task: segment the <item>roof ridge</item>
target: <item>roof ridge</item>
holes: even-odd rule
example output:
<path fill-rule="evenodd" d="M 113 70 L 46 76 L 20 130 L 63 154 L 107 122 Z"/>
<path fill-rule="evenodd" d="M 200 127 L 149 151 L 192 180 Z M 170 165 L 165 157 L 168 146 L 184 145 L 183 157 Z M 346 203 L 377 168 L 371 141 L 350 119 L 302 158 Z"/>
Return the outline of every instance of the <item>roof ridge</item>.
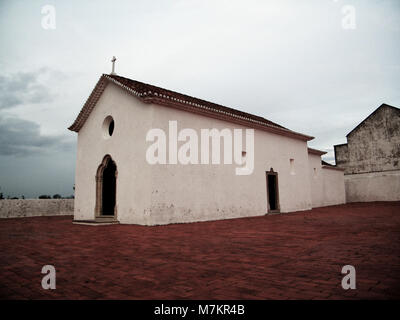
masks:
<path fill-rule="evenodd" d="M 290 130 L 276 123 L 261 116 L 256 115 L 243 111 L 216 103 L 212 102 L 192 96 L 184 94 L 171 90 L 156 86 L 132 79 L 116 75 L 103 74 L 104 76 L 109 77 L 116 79 L 121 78 L 127 81 L 135 82 L 136 83 L 140 85 L 144 85 L 153 88 L 154 92 L 156 90 L 161 90 L 169 93 L 172 94 L 178 95 L 189 99 L 193 99 L 204 104 L 210 104 L 219 108 L 222 108 L 228 110 L 232 112 L 238 112 L 246 116 L 257 118 L 261 121 L 266 121 L 270 123 L 270 124 L 278 127 L 281 128 Z"/>
<path fill-rule="evenodd" d="M 252 127 L 295 138 L 305 141 L 312 140 L 314 137 L 293 131 L 262 117 L 258 116 L 235 109 L 190 96 L 135 80 L 116 75 L 102 74 L 98 82 L 83 107 L 75 121 L 68 129 L 77 132 L 80 130 L 106 87 L 108 82 L 112 82 L 132 94 L 145 103 L 152 103 L 177 108 L 182 110 L 200 114 L 218 119 L 236 123 L 245 126 L 252 122 Z"/>

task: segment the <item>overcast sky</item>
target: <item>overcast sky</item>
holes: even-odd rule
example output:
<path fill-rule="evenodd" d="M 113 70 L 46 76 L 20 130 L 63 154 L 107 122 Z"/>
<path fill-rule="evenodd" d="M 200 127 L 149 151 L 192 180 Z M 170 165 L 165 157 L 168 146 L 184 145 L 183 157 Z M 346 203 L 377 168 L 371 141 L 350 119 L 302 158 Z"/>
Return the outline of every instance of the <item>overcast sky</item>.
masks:
<path fill-rule="evenodd" d="M 76 134 L 67 130 L 77 115 L 101 74 L 111 72 L 111 56 L 117 56 L 116 72 L 121 75 L 259 115 L 291 129 L 317 137 L 308 145 L 329 152 L 325 160 L 333 160 L 333 145 L 346 142 L 345 135 L 382 103 L 400 107 L 400 1 L 303 0 L 247 1 L 190 0 L 172 1 L 0 1 L 0 192 L 12 196 L 36 197 L 41 194 L 61 194 L 65 196 L 73 194 L 76 147 Z M 43 29 L 41 8 L 46 5 L 54 5 L 56 16 L 56 29 Z"/>

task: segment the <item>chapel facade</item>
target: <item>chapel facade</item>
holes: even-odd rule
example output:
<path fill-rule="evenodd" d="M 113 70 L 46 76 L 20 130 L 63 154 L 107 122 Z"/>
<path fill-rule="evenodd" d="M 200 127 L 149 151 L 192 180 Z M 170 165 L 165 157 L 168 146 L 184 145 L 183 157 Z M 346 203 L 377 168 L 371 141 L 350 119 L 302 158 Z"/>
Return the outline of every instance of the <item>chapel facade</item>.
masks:
<path fill-rule="evenodd" d="M 69 129 L 78 133 L 75 191 L 74 222 L 97 222 L 154 225 L 236 218 L 305 210 L 316 207 L 345 203 L 344 170 L 320 161 L 324 152 L 308 147 L 308 142 L 314 137 L 290 130 L 265 118 L 113 74 L 103 74 L 100 78 L 76 119 Z"/>

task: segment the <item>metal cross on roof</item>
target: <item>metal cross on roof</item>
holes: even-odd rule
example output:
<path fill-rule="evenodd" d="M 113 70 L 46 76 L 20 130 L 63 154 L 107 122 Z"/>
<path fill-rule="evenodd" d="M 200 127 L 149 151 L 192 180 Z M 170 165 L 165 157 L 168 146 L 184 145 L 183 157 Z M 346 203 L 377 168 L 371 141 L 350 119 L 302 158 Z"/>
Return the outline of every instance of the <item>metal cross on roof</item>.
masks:
<path fill-rule="evenodd" d="M 111 61 L 112 63 L 112 70 L 111 75 L 116 75 L 115 70 L 115 64 L 116 58 L 114 55 Z"/>

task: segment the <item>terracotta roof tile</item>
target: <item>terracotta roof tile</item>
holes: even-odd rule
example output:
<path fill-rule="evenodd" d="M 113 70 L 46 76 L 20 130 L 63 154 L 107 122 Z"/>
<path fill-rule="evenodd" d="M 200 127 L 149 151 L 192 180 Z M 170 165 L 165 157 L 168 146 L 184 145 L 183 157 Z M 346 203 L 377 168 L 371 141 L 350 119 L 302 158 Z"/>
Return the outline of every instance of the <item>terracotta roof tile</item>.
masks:
<path fill-rule="evenodd" d="M 208 107 L 217 111 L 221 111 L 234 114 L 259 121 L 264 123 L 270 125 L 286 129 L 282 126 L 273 122 L 262 117 L 251 114 L 234 109 L 207 101 L 183 94 L 151 85 L 134 80 L 115 75 L 106 75 L 109 77 L 115 79 L 121 83 L 138 92 L 141 93 L 143 98 L 158 97 L 169 99 L 165 97 L 173 98 L 179 101 L 183 101 Z"/>
<path fill-rule="evenodd" d="M 146 103 L 154 103 L 174 107 L 178 107 L 187 111 L 192 112 L 201 113 L 213 117 L 223 118 L 224 120 L 237 122 L 246 125 L 252 124 L 252 127 L 268 130 L 276 133 L 294 137 L 306 141 L 313 139 L 313 137 L 295 132 L 262 117 L 251 114 L 231 108 L 200 99 L 162 88 L 120 76 L 114 75 L 103 74 L 82 109 L 75 121 L 68 129 L 78 132 L 88 117 L 108 83 L 110 81 L 114 83 L 128 91 L 139 99 Z"/>

